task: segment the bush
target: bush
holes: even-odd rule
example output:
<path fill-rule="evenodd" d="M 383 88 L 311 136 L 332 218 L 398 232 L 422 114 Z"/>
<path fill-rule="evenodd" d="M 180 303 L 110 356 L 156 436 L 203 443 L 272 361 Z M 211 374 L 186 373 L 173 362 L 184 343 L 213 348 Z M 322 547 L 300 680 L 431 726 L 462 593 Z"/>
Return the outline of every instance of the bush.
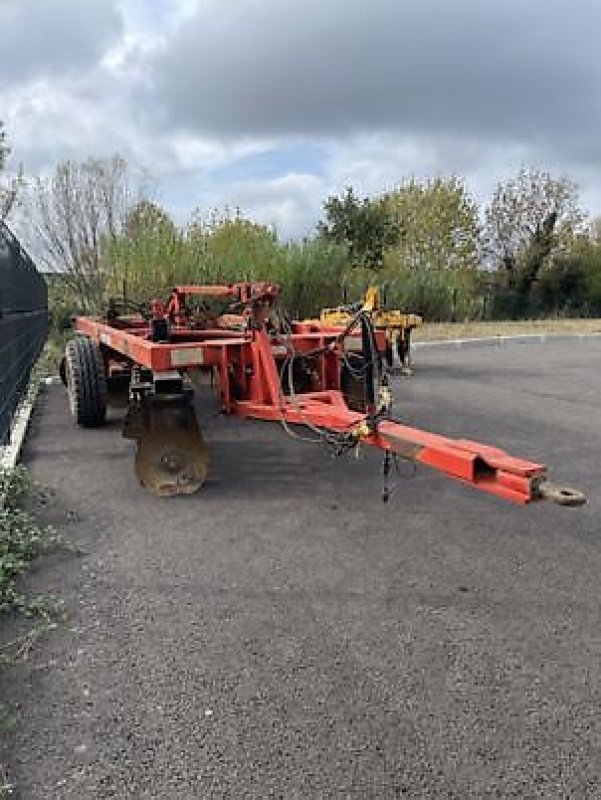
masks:
<path fill-rule="evenodd" d="M 174 226 L 165 223 L 148 226 L 139 223 L 111 246 L 109 254 L 111 265 L 107 292 L 116 296 L 125 293 L 128 298 L 139 302 L 166 295 L 175 284 L 205 284 L 268 280 L 282 284 L 283 302 L 291 311 L 302 316 L 313 315 L 324 305 L 340 303 L 345 273 L 348 269 L 348 256 L 344 247 L 319 240 L 282 244 L 268 228 L 237 217 L 227 217 L 206 224 L 196 223 L 184 231 L 177 231 Z"/>
<path fill-rule="evenodd" d="M 483 308 L 482 285 L 482 277 L 475 270 L 448 270 L 422 269 L 403 271 L 388 279 L 383 276 L 379 281 L 386 280 L 387 306 L 392 307 L 399 307 L 410 312 L 420 313 L 427 321 L 461 321 L 475 319 L 481 317 Z"/>
<path fill-rule="evenodd" d="M 587 295 L 587 280 L 585 259 L 576 254 L 558 256 L 542 269 L 533 288 L 533 293 L 540 307 L 540 312 L 546 315 L 569 316 L 586 314 L 589 306 L 589 299 Z"/>
<path fill-rule="evenodd" d="M 343 300 L 345 283 L 352 272 L 349 267 L 347 249 L 341 246 L 317 240 L 296 244 L 292 243 L 281 247 L 278 265 L 273 277 L 283 288 L 282 303 L 294 317 L 302 318 L 316 316 L 321 308 L 341 304 Z"/>

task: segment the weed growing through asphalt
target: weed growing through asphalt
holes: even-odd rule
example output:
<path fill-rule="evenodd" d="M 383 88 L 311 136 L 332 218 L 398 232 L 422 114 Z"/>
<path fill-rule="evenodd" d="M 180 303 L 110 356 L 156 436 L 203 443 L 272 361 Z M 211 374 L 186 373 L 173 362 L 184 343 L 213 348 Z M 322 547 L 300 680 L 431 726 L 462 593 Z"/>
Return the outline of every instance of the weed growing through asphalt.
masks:
<path fill-rule="evenodd" d="M 17 578 L 28 569 L 34 559 L 45 552 L 66 545 L 64 538 L 50 526 L 39 526 L 32 514 L 25 508 L 27 500 L 33 497 L 44 499 L 43 491 L 33 483 L 26 469 L 18 467 L 10 471 L 0 471 L 0 496 L 2 503 L 0 510 L 0 612 L 18 612 L 46 623 L 53 623 L 61 614 L 61 603 L 54 598 L 38 596 L 31 597 L 23 593 L 17 584 Z"/>
<path fill-rule="evenodd" d="M 0 645 L 0 667 L 12 665 L 26 657 L 40 636 L 53 629 L 64 616 L 62 601 L 50 596 L 29 596 L 19 587 L 18 578 L 26 571 L 37 557 L 58 547 L 69 547 L 61 535 L 49 526 L 40 526 L 27 508 L 28 501 L 45 499 L 42 489 L 34 484 L 26 470 L 20 466 L 10 471 L 0 471 L 0 614 L 17 614 L 32 620 L 25 633 Z M 11 730 L 16 723 L 16 718 L 7 706 L 0 702 L 0 733 Z M 12 784 L 0 778 L 0 798 L 10 796 L 13 790 Z"/>

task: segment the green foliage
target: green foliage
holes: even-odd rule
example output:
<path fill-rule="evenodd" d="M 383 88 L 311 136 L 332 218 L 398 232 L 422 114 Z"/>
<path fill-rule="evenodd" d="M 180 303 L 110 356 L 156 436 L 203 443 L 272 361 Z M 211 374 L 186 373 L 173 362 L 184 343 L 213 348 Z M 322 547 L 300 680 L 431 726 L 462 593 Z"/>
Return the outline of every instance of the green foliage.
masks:
<path fill-rule="evenodd" d="M 277 273 L 281 250 L 274 235 L 268 228 L 245 219 L 238 217 L 234 219 L 225 219 L 215 227 L 206 230 L 196 257 L 202 260 L 204 273 L 216 281 L 234 281 L 271 279 Z"/>
<path fill-rule="evenodd" d="M 482 279 L 480 274 L 471 269 L 450 271 L 441 269 L 415 270 L 408 269 L 396 273 L 386 284 L 387 304 L 391 307 L 398 307 L 405 310 L 422 314 L 427 321 L 465 321 L 480 318 L 483 313 Z"/>
<path fill-rule="evenodd" d="M 533 290 L 533 294 L 543 314 L 557 316 L 584 315 L 588 313 L 593 294 L 587 285 L 590 278 L 587 268 L 587 259 L 577 254 L 555 256 L 539 273 L 537 283 Z"/>
<path fill-rule="evenodd" d="M 325 220 L 318 222 L 318 235 L 326 241 L 345 246 L 352 264 L 372 269 L 379 269 L 383 263 L 385 250 L 396 245 L 401 238 L 401 225 L 397 219 L 391 215 L 384 201 L 365 198 L 361 200 L 355 195 L 352 187 L 348 187 L 342 197 L 330 196 L 324 203 Z"/>
<path fill-rule="evenodd" d="M 162 296 L 174 286 L 180 284 L 224 282 L 269 278 L 276 268 L 279 247 L 272 233 L 264 227 L 239 217 L 222 219 L 218 224 L 203 224 L 196 219 L 183 231 L 177 228 L 165 211 L 144 200 L 142 209 L 139 205 L 134 208 L 123 233 L 112 242 L 107 255 L 111 265 L 107 292 L 116 296 L 125 292 L 127 297 L 141 302 L 155 296 Z"/>
<path fill-rule="evenodd" d="M 185 231 L 178 230 L 163 210 L 152 209 L 146 204 L 141 214 L 139 208 L 134 209 L 135 222 L 129 219 L 122 235 L 115 240 L 110 248 L 111 274 L 107 291 L 118 296 L 125 290 L 128 298 L 142 302 L 156 296 L 163 296 L 177 284 L 272 280 L 283 287 L 283 303 L 300 315 L 314 315 L 324 305 L 340 302 L 342 285 L 349 263 L 345 248 L 319 239 L 301 243 L 280 243 L 268 228 L 227 212 L 222 215 L 213 214 L 207 222 L 195 218 Z"/>
<path fill-rule="evenodd" d="M 0 472 L 0 496 L 5 499 L 0 510 L 0 612 L 15 610 L 22 612 L 27 616 L 39 616 L 47 620 L 52 618 L 56 611 L 56 604 L 45 598 L 28 598 L 17 588 L 16 577 L 28 569 L 33 560 L 43 552 L 62 542 L 61 536 L 49 528 L 40 527 L 29 512 L 23 509 L 25 498 L 31 493 L 33 486 L 26 470 L 20 467 L 8 472 Z"/>
<path fill-rule="evenodd" d="M 28 501 L 36 495 L 40 500 L 44 497 L 42 492 L 32 481 L 27 471 L 22 466 L 10 471 L 0 471 L 0 613 L 18 613 L 37 620 L 34 625 L 29 625 L 26 632 L 11 641 L 4 641 L 0 649 L 0 667 L 15 663 L 25 657 L 40 637 L 57 626 L 57 619 L 63 616 L 62 602 L 46 596 L 27 597 L 18 587 L 17 578 L 27 570 L 36 558 L 51 548 L 65 544 L 63 538 L 50 528 L 40 526 L 25 508 Z M 5 704 L 0 702 L 0 732 L 11 731 L 17 723 L 17 715 Z M 10 797 L 16 787 L 5 778 L 0 784 L 0 797 Z"/>
<path fill-rule="evenodd" d="M 72 317 L 84 311 L 79 302 L 77 296 L 59 274 L 54 275 L 46 276 L 46 281 L 48 292 L 49 326 L 48 335 L 43 349 L 34 368 L 40 378 L 58 375 L 59 365 L 64 353 L 67 341 L 72 335 Z"/>
<path fill-rule="evenodd" d="M 186 282 L 190 276 L 190 266 L 183 233 L 177 228 L 167 213 L 156 204 L 144 200 L 134 206 L 126 216 L 123 229 L 108 242 L 105 256 L 107 277 L 104 296 L 125 294 L 131 299 L 142 301 L 162 294 L 177 282 Z"/>
<path fill-rule="evenodd" d="M 71 319 L 74 314 L 83 312 L 84 310 L 76 292 L 70 286 L 59 274 L 46 276 L 46 281 L 48 293 L 49 319 L 50 334 L 61 334 L 69 328 Z"/>
<path fill-rule="evenodd" d="M 348 254 L 344 246 L 317 240 L 300 243 L 292 243 L 281 247 L 277 270 L 274 276 L 283 289 L 282 302 L 292 315 L 299 318 L 316 316 L 322 308 L 336 305 L 342 302 L 344 288 L 353 272 L 349 267 Z"/>
<path fill-rule="evenodd" d="M 491 201 L 485 211 L 485 225 L 483 246 L 490 265 L 497 270 L 494 282 L 494 294 L 490 308 L 493 316 L 516 319 L 550 314 L 583 313 L 586 305 L 581 295 L 585 282 L 580 256 L 574 259 L 581 239 L 584 215 L 579 205 L 577 186 L 566 177 L 556 177 L 547 172 L 535 169 L 521 169 L 516 176 L 498 184 Z"/>
<path fill-rule="evenodd" d="M 513 283 L 519 294 L 526 296 L 530 293 L 544 266 L 549 264 L 554 247 L 555 231 L 558 219 L 556 211 L 551 211 L 534 230 L 529 242 L 521 256 L 519 270 L 516 270 Z"/>
<path fill-rule="evenodd" d="M 469 195 L 463 182 L 456 177 L 440 178 L 421 182 L 413 178 L 402 183 L 397 189 L 386 196 L 385 201 L 389 214 L 404 234 L 395 246 L 387 251 L 384 261 L 387 270 L 400 271 L 407 269 L 457 270 L 476 269 L 479 264 L 479 229 L 477 204 Z"/>
<path fill-rule="evenodd" d="M 384 251 L 383 268 L 377 282 L 388 285 L 387 298 L 388 305 L 422 313 L 429 320 L 471 319 L 482 314 L 481 281 L 478 273 L 479 237 L 478 214 L 477 205 L 469 195 L 463 183 L 455 177 L 441 178 L 423 182 L 412 179 L 405 181 L 394 191 L 385 196 L 383 201 L 386 211 L 396 228 L 403 231 L 403 236 Z"/>
<path fill-rule="evenodd" d="M 28 472 L 22 467 L 18 467 L 10 471 L 0 471 L 0 495 L 3 499 L 4 508 L 9 509 L 15 509 L 21 506 L 33 489 L 33 485 Z"/>
<path fill-rule="evenodd" d="M 593 222 L 588 237 L 579 239 L 573 252 L 560 259 L 556 259 L 555 270 L 560 270 L 561 283 L 555 285 L 554 300 L 560 299 L 563 303 L 563 313 L 577 313 L 587 316 L 601 316 L 601 239 L 598 228 Z"/>
<path fill-rule="evenodd" d="M 144 237 L 162 236 L 175 238 L 177 234 L 177 229 L 174 223 L 166 211 L 156 203 L 147 199 L 142 199 L 130 209 L 126 216 L 123 230 L 127 237 L 134 240 Z"/>
<path fill-rule="evenodd" d="M 226 209 L 223 213 L 214 212 L 205 221 L 197 215 L 185 230 L 178 229 L 164 210 L 146 200 L 132 209 L 121 234 L 111 244 L 107 255 L 111 265 L 106 294 L 121 295 L 124 289 L 128 298 L 141 302 L 156 296 L 163 296 L 176 284 L 231 282 L 245 280 L 272 280 L 282 286 L 282 302 L 292 315 L 299 318 L 316 316 L 322 308 L 361 298 L 367 286 L 374 283 L 388 287 L 387 302 L 411 310 L 421 310 L 428 319 L 469 319 L 481 315 L 480 279 L 475 270 L 460 267 L 453 262 L 453 269 L 411 269 L 400 265 L 385 252 L 386 267 L 371 268 L 351 261 L 348 246 L 323 235 L 304 242 L 281 243 L 270 230 Z M 59 324 L 67 315 L 63 303 L 70 302 L 64 290 L 60 290 L 53 318 Z"/>
<path fill-rule="evenodd" d="M 570 252 L 556 254 L 545 261 L 538 272 L 528 291 L 524 292 L 520 284 L 509 285 L 503 273 L 498 273 L 490 311 L 493 318 L 534 318 L 544 316 L 566 317 L 571 316 L 601 316 L 601 245 L 589 239 L 575 240 L 573 248 Z"/>
<path fill-rule="evenodd" d="M 533 169 L 522 169 L 515 177 L 498 184 L 490 204 L 486 209 L 485 243 L 487 252 L 494 266 L 502 266 L 512 274 L 512 279 L 519 281 L 517 274 L 523 269 L 532 271 L 533 254 L 539 270 L 547 260 L 558 253 L 569 251 L 585 217 L 579 206 L 577 186 L 566 177 L 555 177 L 544 171 Z M 533 279 L 526 281 L 526 289 L 532 284 Z"/>
<path fill-rule="evenodd" d="M 52 340 L 60 350 L 66 322 L 71 314 L 101 310 L 110 296 L 124 295 L 140 303 L 166 294 L 177 284 L 271 280 L 282 285 L 282 302 L 295 317 L 315 316 L 324 307 L 359 299 L 370 283 L 386 289 L 387 305 L 422 312 L 428 320 L 465 320 L 477 318 L 601 313 L 601 221 L 595 221 L 585 234 L 575 186 L 568 180 L 534 170 L 523 170 L 514 178 L 499 185 L 486 212 L 484 237 L 480 231 L 478 206 L 458 177 L 403 181 L 397 189 L 377 199 L 358 198 L 351 187 L 341 197 L 330 196 L 324 204 L 324 216 L 313 239 L 283 244 L 270 229 L 243 217 L 237 209 L 214 210 L 206 217 L 197 212 L 182 230 L 159 204 L 144 199 L 134 203 L 127 187 L 125 163 L 90 160 L 81 165 L 63 164 L 44 187 L 47 209 L 54 209 L 63 221 L 76 220 L 78 262 L 50 283 Z M 86 229 L 86 214 L 75 213 L 79 199 L 105 221 L 94 229 Z M 52 229 L 64 247 L 70 229 Z M 99 206 L 94 199 L 108 195 L 110 202 Z M 86 244 L 89 240 L 98 245 L 90 250 Z"/>

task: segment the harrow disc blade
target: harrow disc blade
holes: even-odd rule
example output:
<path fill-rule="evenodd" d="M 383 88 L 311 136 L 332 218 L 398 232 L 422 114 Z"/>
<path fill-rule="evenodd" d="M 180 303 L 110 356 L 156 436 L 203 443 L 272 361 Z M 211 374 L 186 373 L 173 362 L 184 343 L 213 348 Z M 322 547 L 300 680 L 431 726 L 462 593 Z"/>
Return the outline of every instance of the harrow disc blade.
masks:
<path fill-rule="evenodd" d="M 183 494 L 191 494 L 199 490 L 205 481 L 208 470 L 208 450 L 196 425 L 190 428 L 176 428 L 170 427 L 148 431 L 138 440 L 135 464 L 136 475 L 141 485 L 162 496 L 169 496 Z"/>

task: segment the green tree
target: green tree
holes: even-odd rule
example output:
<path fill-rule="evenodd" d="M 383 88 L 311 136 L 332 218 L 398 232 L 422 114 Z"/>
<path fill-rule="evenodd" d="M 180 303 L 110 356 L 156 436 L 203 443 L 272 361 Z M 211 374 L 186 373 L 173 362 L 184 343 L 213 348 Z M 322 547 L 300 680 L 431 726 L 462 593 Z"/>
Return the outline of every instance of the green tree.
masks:
<path fill-rule="evenodd" d="M 124 294 L 130 299 L 141 301 L 147 300 L 154 296 L 162 296 L 174 285 L 187 282 L 193 272 L 184 236 L 165 209 L 153 201 L 142 199 L 129 210 L 119 234 L 110 241 L 105 260 L 110 273 L 105 290 L 113 295 Z"/>
<path fill-rule="evenodd" d="M 579 204 L 577 185 L 566 177 L 556 177 L 545 171 L 534 169 L 523 169 L 514 177 L 498 184 L 491 201 L 485 212 L 484 248 L 492 267 L 498 268 L 495 304 L 497 315 L 516 317 L 537 315 L 549 309 L 557 310 L 570 304 L 560 296 L 571 285 L 575 293 L 581 282 L 574 260 L 566 258 L 574 249 L 585 218 Z M 558 297 L 551 297 L 554 291 Z"/>
<path fill-rule="evenodd" d="M 168 212 L 155 202 L 148 199 L 140 199 L 128 212 L 125 219 L 124 232 L 127 237 L 133 239 L 157 235 L 165 238 L 174 238 L 177 234 L 177 229 L 175 224 Z"/>
<path fill-rule="evenodd" d="M 485 212 L 485 244 L 487 253 L 494 266 L 503 267 L 508 274 L 508 281 L 519 290 L 528 291 L 545 263 L 557 253 L 568 253 L 585 217 L 579 205 L 578 188 L 568 177 L 554 177 L 548 172 L 535 169 L 522 169 L 515 177 L 498 184 L 491 201 Z"/>
<path fill-rule="evenodd" d="M 412 178 L 403 182 L 399 187 L 385 197 L 385 207 L 397 226 L 402 227 L 404 235 L 386 255 L 385 266 L 394 273 L 400 270 L 447 269 L 476 269 L 479 263 L 479 229 L 477 204 L 471 197 L 462 181 L 455 177 L 440 177 L 422 182 Z"/>
<path fill-rule="evenodd" d="M 536 299 L 543 313 L 555 315 L 587 315 L 589 311 L 589 303 L 587 295 L 587 260 L 577 253 L 571 253 L 564 255 L 558 255 L 541 271 L 536 286 Z"/>
<path fill-rule="evenodd" d="M 373 269 L 380 269 L 383 263 L 385 250 L 397 244 L 401 237 L 401 224 L 389 214 L 386 204 L 380 199 L 358 198 L 350 186 L 341 197 L 331 196 L 324 203 L 325 219 L 319 222 L 317 228 L 319 237 L 326 241 L 346 246 L 351 263 L 355 266 L 361 266 Z"/>
<path fill-rule="evenodd" d="M 586 231 L 577 236 L 568 255 L 555 257 L 548 268 L 544 269 L 541 273 L 537 290 L 545 297 L 545 291 L 550 296 L 553 306 L 550 310 L 576 314 L 601 316 L 601 218 L 597 217 L 591 221 Z M 548 290 L 549 283 L 553 287 Z"/>
<path fill-rule="evenodd" d="M 128 215 L 122 232 L 110 247 L 111 277 L 108 288 L 113 293 L 120 293 L 125 286 L 128 298 L 141 301 L 164 295 L 176 284 L 230 282 L 248 280 L 277 279 L 280 266 L 284 259 L 283 248 L 269 229 L 242 217 L 239 212 L 214 211 L 205 219 L 197 210 L 188 226 L 183 230 L 179 229 L 164 209 L 145 199 L 136 205 Z"/>
<path fill-rule="evenodd" d="M 293 242 L 279 246 L 277 267 L 273 277 L 282 286 L 282 304 L 295 317 L 300 318 L 317 316 L 322 308 L 337 305 L 343 301 L 343 286 L 349 281 L 349 272 L 354 277 L 362 271 L 350 267 L 347 249 L 342 245 L 316 238 L 308 241 Z M 360 299 L 364 285 L 351 296 Z"/>
<path fill-rule="evenodd" d="M 275 279 L 280 252 L 280 247 L 274 234 L 269 228 L 238 216 L 225 219 L 218 224 L 206 229 L 202 245 L 207 272 L 215 280 L 237 281 Z"/>

